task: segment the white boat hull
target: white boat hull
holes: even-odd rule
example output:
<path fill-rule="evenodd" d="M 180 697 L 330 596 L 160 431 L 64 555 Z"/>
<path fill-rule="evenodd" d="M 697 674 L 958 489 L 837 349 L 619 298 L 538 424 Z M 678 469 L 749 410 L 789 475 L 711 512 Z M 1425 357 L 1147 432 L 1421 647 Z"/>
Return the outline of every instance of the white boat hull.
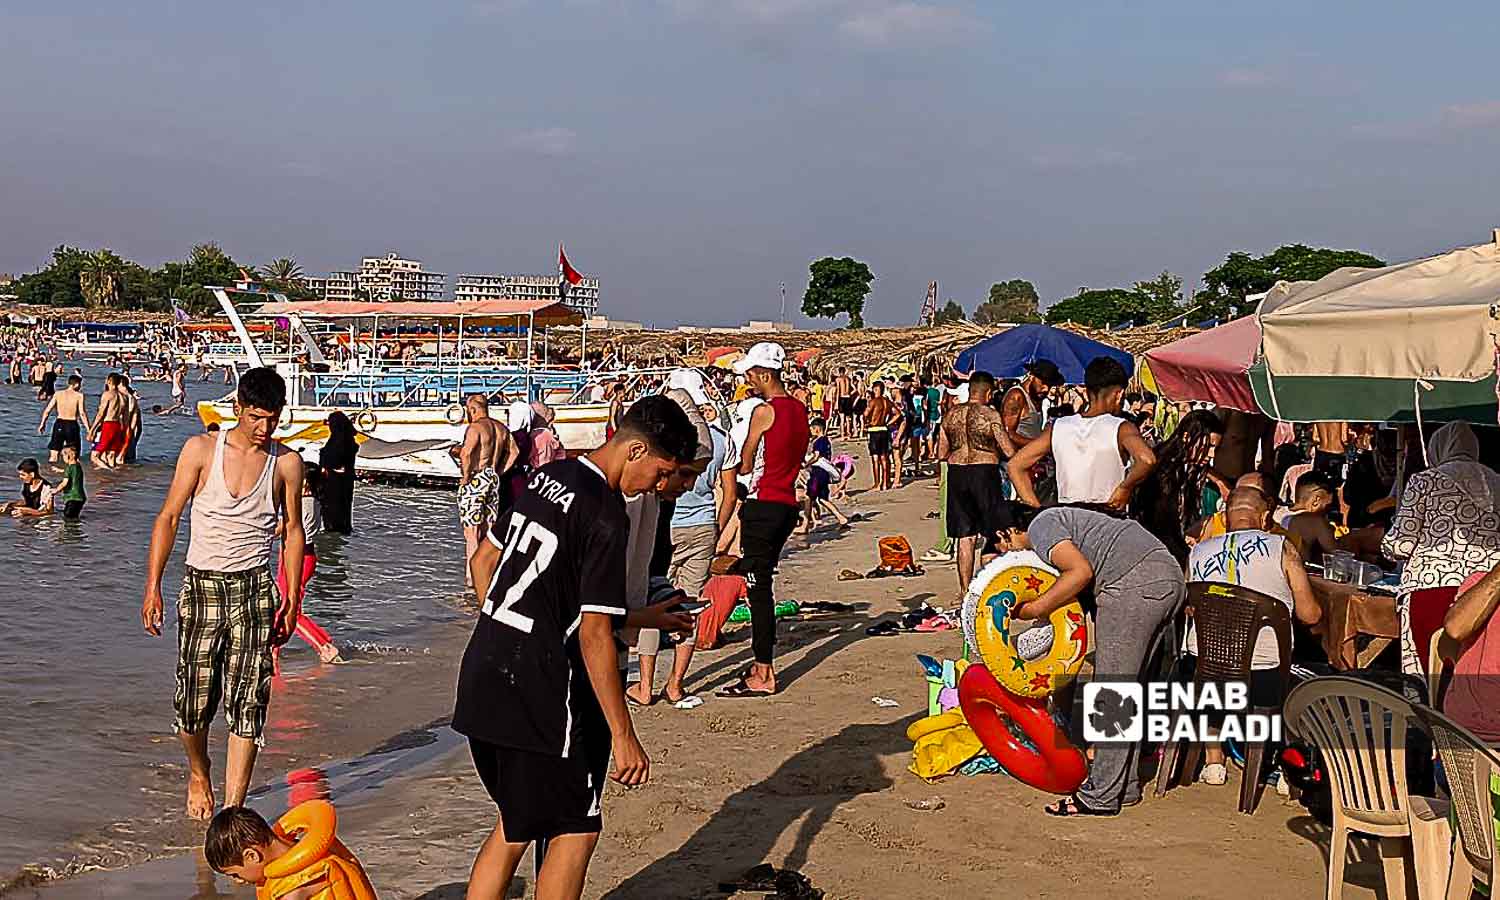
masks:
<path fill-rule="evenodd" d="M 363 447 L 356 461 L 356 473 L 370 477 L 455 484 L 460 478 L 459 465 L 450 451 L 462 443 L 465 427 L 461 420 L 461 408 L 451 407 L 396 407 L 341 410 L 354 422 Z M 554 426 L 565 449 L 575 453 L 594 449 L 604 444 L 609 408 L 607 403 L 557 406 Z M 326 419 L 334 409 L 325 407 L 293 406 L 286 409 L 273 436 L 308 461 L 317 462 L 318 452 L 328 438 Z M 198 403 L 199 418 L 205 423 L 231 427 L 236 419 L 231 399 Z M 370 438 L 384 445 L 378 454 L 371 454 Z"/>

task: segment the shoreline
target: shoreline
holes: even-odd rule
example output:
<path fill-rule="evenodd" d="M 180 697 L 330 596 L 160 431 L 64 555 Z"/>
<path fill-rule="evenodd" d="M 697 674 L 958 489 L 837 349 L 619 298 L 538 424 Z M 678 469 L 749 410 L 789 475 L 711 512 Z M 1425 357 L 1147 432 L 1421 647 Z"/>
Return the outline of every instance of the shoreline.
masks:
<path fill-rule="evenodd" d="M 832 900 L 927 895 L 937 886 L 946 895 L 991 896 L 999 883 L 1018 896 L 1059 896 L 1071 892 L 1084 866 L 1112 896 L 1151 899 L 1211 894 L 1222 900 L 1260 900 L 1273 877 L 1278 896 L 1316 896 L 1323 890 L 1328 833 L 1298 806 L 1267 791 L 1254 817 L 1235 814 L 1237 774 L 1227 787 L 1181 787 L 1114 818 L 1085 821 L 1049 819 L 1040 809 L 1051 798 L 1002 774 L 924 782 L 906 770 L 911 750 L 905 727 L 925 713 L 927 688 L 914 654 L 955 657 L 962 643 L 960 631 L 869 638 L 866 626 L 923 602 L 950 607 L 959 595 L 952 565 L 933 565 L 921 576 L 837 582 L 834 572 L 874 568 L 878 537 L 904 533 L 919 556 L 936 535 L 936 481 L 928 476 L 887 494 L 860 493 L 854 508 L 866 516 L 848 532 L 822 531 L 810 543 L 794 537 L 778 569 L 777 596 L 802 601 L 829 600 L 854 604 L 854 612 L 783 620 L 777 642 L 782 693 L 763 700 L 720 699 L 712 692 L 732 682 L 751 656 L 746 625 L 727 632 L 725 647 L 697 655 L 687 686 L 707 701 L 695 711 L 678 711 L 663 703 L 631 711 L 653 767 L 650 784 L 630 791 L 610 782 L 605 791 L 603 832 L 583 896 L 616 900 L 724 897 L 714 888 L 760 863 L 799 870 Z M 388 777 L 346 797 L 338 794 L 341 839 L 359 856 L 384 899 L 453 900 L 461 897 L 476 850 L 494 823 L 495 810 L 459 743 L 416 764 L 390 756 Z M 192 851 L 142 866 L 82 876 L 14 894 L 24 899 L 250 897 L 210 875 Z M 1378 856 L 1357 841 L 1351 854 L 1345 897 L 1374 897 L 1383 878 Z M 897 708 L 876 706 L 874 696 L 894 698 Z M 517 881 L 531 882 L 529 866 L 523 862 Z"/>
<path fill-rule="evenodd" d="M 451 695 L 459 655 L 471 629 L 471 620 L 464 616 L 450 623 L 427 625 L 398 641 L 348 643 L 347 664 L 323 666 L 306 647 L 283 659 L 283 674 L 277 680 L 266 728 L 266 746 L 261 750 L 249 799 L 265 795 L 284 785 L 287 774 L 298 769 L 344 766 L 376 753 L 414 730 L 429 727 L 451 714 Z M 164 731 L 150 738 L 161 750 L 140 787 L 143 808 L 138 815 L 100 824 L 74 834 L 54 853 L 0 874 L 0 897 L 25 896 L 25 890 L 69 881 L 87 873 L 121 871 L 200 847 L 206 824 L 185 819 L 186 766 L 173 734 Z M 225 744 L 222 722 L 216 720 L 210 740 L 216 791 L 222 791 Z M 379 697 L 379 716 L 369 705 L 372 697 Z"/>

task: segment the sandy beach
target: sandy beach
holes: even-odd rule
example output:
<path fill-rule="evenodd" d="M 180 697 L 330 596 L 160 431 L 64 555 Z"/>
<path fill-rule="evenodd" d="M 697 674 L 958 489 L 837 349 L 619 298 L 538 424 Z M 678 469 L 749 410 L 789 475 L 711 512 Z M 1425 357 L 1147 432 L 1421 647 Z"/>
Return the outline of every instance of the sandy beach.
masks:
<path fill-rule="evenodd" d="M 687 713 L 662 704 L 633 713 L 653 763 L 651 784 L 631 791 L 610 784 L 605 801 L 605 831 L 588 876 L 587 898 L 702 898 L 723 896 L 717 887 L 762 862 L 799 870 L 830 898 L 905 897 L 932 891 L 961 896 L 1060 896 L 1073 893 L 1084 875 L 1115 898 L 1317 896 L 1323 889 L 1327 832 L 1298 806 L 1267 791 L 1253 817 L 1234 812 L 1237 776 L 1225 787 L 1182 787 L 1111 819 L 1058 821 L 1042 815 L 1047 796 L 1000 774 L 927 784 L 908 772 L 907 724 L 925 712 L 926 688 L 913 654 L 955 655 L 962 637 L 956 632 L 875 638 L 864 635 L 869 623 L 922 601 L 951 605 L 957 586 L 951 566 L 933 566 L 921 577 L 838 582 L 838 570 L 873 568 L 877 537 L 905 533 L 920 552 L 936 534 L 936 483 L 928 478 L 886 495 L 860 494 L 858 508 L 872 517 L 845 533 L 816 534 L 811 550 L 795 537 L 778 576 L 778 595 L 799 600 L 833 600 L 856 604 L 857 613 L 784 622 L 779 645 L 783 692 L 770 700 L 728 700 L 709 695 L 732 681 L 749 658 L 747 628 L 732 633 L 725 649 L 697 655 L 689 686 L 708 702 Z M 397 753 L 376 787 L 345 796 L 334 782 L 344 840 L 359 853 L 384 898 L 462 898 L 469 865 L 495 814 L 462 745 L 447 731 L 442 754 L 408 767 Z M 335 744 L 404 710 L 409 721 L 445 716 L 451 707 L 452 673 L 466 628 L 431 641 L 431 657 L 375 696 L 341 671 L 339 698 L 316 727 L 348 730 Z M 244 896 L 185 855 L 118 872 L 91 874 L 13 895 L 34 898 Z M 1346 897 L 1373 896 L 1382 871 L 1371 847 L 1356 842 Z M 191 846 L 196 828 L 183 822 L 175 833 L 176 847 Z M 260 794 L 254 802 L 266 813 L 279 812 L 276 795 Z M 900 707 L 882 709 L 870 701 L 875 696 L 894 698 Z M 314 762 L 286 760 L 282 768 Z"/>

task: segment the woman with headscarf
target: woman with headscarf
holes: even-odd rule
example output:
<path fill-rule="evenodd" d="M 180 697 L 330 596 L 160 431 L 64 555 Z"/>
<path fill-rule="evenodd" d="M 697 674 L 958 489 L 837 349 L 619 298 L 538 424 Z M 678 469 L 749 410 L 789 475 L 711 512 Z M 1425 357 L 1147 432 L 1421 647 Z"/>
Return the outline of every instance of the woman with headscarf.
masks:
<path fill-rule="evenodd" d="M 324 530 L 347 535 L 352 533 L 352 508 L 355 474 L 355 463 L 358 447 L 352 422 L 344 412 L 335 410 L 326 419 L 331 435 L 319 452 L 319 464 L 322 474 L 322 491 L 321 499 Z"/>
<path fill-rule="evenodd" d="M 1183 417 L 1170 437 L 1155 450 L 1157 464 L 1133 495 L 1131 513 L 1150 533 L 1163 543 L 1180 564 L 1185 564 L 1189 553 L 1185 536 L 1194 523 L 1216 510 L 1205 509 L 1204 494 L 1210 483 L 1223 497 L 1229 494 L 1228 484 L 1210 468 L 1216 447 L 1223 432 L 1223 426 L 1215 413 L 1207 410 L 1195 410 Z"/>
<path fill-rule="evenodd" d="M 566 458 L 567 453 L 553 427 L 556 412 L 544 402 L 537 400 L 530 403 L 533 413 L 533 420 L 530 435 L 530 454 L 529 463 L 533 471 L 552 462 Z"/>
<path fill-rule="evenodd" d="M 1409 478 L 1399 506 L 1380 548 L 1387 558 L 1406 561 L 1398 591 L 1403 672 L 1419 675 L 1424 671 L 1428 644 L 1455 598 L 1459 586 L 1473 573 L 1487 572 L 1500 564 L 1500 475 L 1478 461 L 1479 441 L 1468 424 L 1456 422 L 1440 427 L 1427 444 L 1432 467 Z"/>

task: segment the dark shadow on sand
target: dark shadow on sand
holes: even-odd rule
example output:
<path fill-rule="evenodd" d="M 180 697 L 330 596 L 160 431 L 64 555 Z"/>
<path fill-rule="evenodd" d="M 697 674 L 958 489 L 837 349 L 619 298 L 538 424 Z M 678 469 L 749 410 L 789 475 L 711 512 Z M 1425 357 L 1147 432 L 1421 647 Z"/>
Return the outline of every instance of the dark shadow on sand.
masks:
<path fill-rule="evenodd" d="M 654 861 L 603 896 L 608 900 L 655 900 L 722 897 L 718 883 L 735 880 L 752 867 L 765 861 L 780 868 L 799 870 L 806 864 L 811 844 L 843 804 L 857 796 L 887 790 L 895 784 L 881 765 L 880 757 L 910 749 L 905 731 L 915 715 L 893 723 L 852 725 L 789 758 L 769 777 L 730 796 L 716 813 L 677 850 Z M 799 823 L 795 842 L 784 858 L 766 858 L 783 832 L 794 823 Z"/>

